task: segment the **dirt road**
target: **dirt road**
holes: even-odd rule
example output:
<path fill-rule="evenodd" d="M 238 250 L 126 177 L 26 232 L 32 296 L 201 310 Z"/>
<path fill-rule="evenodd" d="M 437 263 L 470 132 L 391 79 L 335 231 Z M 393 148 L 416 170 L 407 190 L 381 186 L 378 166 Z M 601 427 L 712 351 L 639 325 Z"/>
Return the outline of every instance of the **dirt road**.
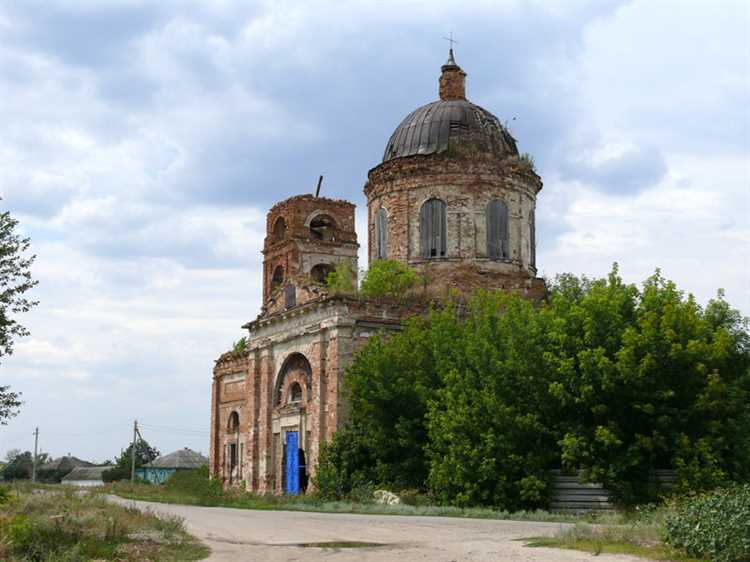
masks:
<path fill-rule="evenodd" d="M 288 562 L 348 561 L 365 562 L 511 562 L 591 562 L 593 555 L 574 551 L 526 547 L 520 538 L 553 534 L 560 524 L 431 517 L 417 517 L 246 510 L 162 504 L 118 499 L 120 503 L 150 509 L 158 513 L 177 515 L 184 518 L 189 531 L 209 546 L 213 552 L 209 561 L 226 562 Z M 376 543 L 383 546 L 349 548 L 342 544 L 331 547 L 304 547 L 305 543 L 343 543 L 352 541 Z M 597 562 L 643 561 L 629 556 L 598 555 Z"/>

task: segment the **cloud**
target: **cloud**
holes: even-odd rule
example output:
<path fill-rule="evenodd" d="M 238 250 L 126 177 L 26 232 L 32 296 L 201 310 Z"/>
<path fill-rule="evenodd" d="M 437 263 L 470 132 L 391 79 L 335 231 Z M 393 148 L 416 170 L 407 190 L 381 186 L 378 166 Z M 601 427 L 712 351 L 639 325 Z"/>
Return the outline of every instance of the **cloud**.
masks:
<path fill-rule="evenodd" d="M 532 153 L 545 184 L 538 201 L 538 263 L 544 272 L 605 273 L 614 260 L 636 282 L 660 267 L 682 287 L 705 300 L 723 285 L 731 302 L 748 311 L 748 184 L 748 56 L 742 39 L 748 32 L 741 1 L 711 7 L 639 1 L 539 3 L 410 0 L 395 6 L 371 2 L 233 1 L 64 0 L 4 4 L 0 9 L 0 121 L 0 197 L 32 239 L 40 307 L 23 318 L 33 333 L 2 366 L 4 380 L 26 394 L 22 415 L 0 433 L 5 446 L 27 445 L 32 424 L 40 424 L 51 451 L 101 459 L 116 454 L 127 442 L 133 418 L 165 426 L 207 430 L 210 374 L 214 358 L 240 336 L 239 326 L 258 313 L 261 288 L 261 249 L 265 210 L 278 199 L 313 190 L 319 174 L 324 174 L 323 194 L 355 201 L 362 251 L 365 256 L 363 184 L 394 128 L 414 108 L 437 98 L 437 77 L 448 46 L 440 37 L 452 28 L 459 42 L 455 57 L 468 73 L 468 97 L 509 123 L 522 151 Z M 207 451 L 207 434 L 154 434 L 153 441 L 166 452 L 187 445 Z"/>
<path fill-rule="evenodd" d="M 563 161 L 560 166 L 560 171 L 563 179 L 582 182 L 593 186 L 603 191 L 614 194 L 629 194 L 641 191 L 657 184 L 664 178 L 667 172 L 666 162 L 659 150 L 654 147 L 637 146 L 625 149 L 615 149 L 614 153 L 610 150 L 599 150 L 598 154 L 590 152 L 584 153 L 582 157 L 574 161 Z"/>

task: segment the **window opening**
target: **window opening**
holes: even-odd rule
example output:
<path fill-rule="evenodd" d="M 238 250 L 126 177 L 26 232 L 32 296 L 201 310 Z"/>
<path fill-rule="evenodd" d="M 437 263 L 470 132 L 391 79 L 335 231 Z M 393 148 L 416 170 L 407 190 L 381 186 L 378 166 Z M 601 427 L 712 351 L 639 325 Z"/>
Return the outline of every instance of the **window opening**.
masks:
<path fill-rule="evenodd" d="M 294 403 L 302 401 L 302 389 L 299 383 L 295 382 L 290 385 L 288 399 L 288 403 Z"/>
<path fill-rule="evenodd" d="M 283 283 L 284 279 L 284 271 L 283 266 L 279 265 L 274 269 L 272 277 L 271 285 L 271 289 L 273 290 L 279 287 Z"/>
<path fill-rule="evenodd" d="M 375 259 L 387 259 L 388 247 L 388 219 L 386 210 L 382 207 L 375 213 Z"/>
<path fill-rule="evenodd" d="M 283 217 L 278 217 L 275 222 L 273 227 L 272 234 L 274 240 L 277 241 L 283 240 L 286 232 L 286 223 Z"/>
<path fill-rule="evenodd" d="M 447 231 L 446 222 L 446 205 L 441 199 L 430 199 L 423 204 L 420 213 L 420 225 L 421 253 L 423 258 L 434 258 L 446 256 L 446 235 Z"/>
<path fill-rule="evenodd" d="M 487 209 L 487 236 L 488 256 L 492 259 L 507 259 L 509 255 L 508 230 L 508 209 L 506 203 L 498 198 L 489 202 Z"/>
<path fill-rule="evenodd" d="M 330 264 L 316 264 L 311 270 L 311 276 L 313 280 L 319 283 L 326 284 L 327 280 L 328 274 L 335 270 L 334 266 Z"/>
<path fill-rule="evenodd" d="M 312 238 L 325 241 L 330 241 L 334 239 L 335 224 L 334 220 L 329 215 L 321 214 L 314 217 L 310 224 L 310 231 Z"/>

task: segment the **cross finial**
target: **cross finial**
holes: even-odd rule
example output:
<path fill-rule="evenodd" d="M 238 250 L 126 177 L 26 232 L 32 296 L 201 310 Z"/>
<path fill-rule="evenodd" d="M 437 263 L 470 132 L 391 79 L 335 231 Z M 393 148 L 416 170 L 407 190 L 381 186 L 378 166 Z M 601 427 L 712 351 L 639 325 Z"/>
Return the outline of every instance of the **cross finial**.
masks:
<path fill-rule="evenodd" d="M 452 30 L 449 35 L 449 37 L 444 37 L 442 38 L 450 42 L 450 49 L 452 53 L 452 51 L 454 42 L 456 44 L 460 43 L 459 42 L 453 39 L 453 37 Z"/>

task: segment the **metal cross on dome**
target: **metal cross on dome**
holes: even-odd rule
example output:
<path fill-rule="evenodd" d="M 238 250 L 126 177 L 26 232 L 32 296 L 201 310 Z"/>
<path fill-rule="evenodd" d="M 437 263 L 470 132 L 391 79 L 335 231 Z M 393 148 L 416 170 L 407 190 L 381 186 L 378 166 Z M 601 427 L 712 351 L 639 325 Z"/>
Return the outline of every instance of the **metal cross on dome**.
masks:
<path fill-rule="evenodd" d="M 442 38 L 450 42 L 450 50 L 452 51 L 453 46 L 454 42 L 456 44 L 460 43 L 459 42 L 453 39 L 453 37 L 452 30 L 449 35 L 449 37 L 444 37 Z"/>

